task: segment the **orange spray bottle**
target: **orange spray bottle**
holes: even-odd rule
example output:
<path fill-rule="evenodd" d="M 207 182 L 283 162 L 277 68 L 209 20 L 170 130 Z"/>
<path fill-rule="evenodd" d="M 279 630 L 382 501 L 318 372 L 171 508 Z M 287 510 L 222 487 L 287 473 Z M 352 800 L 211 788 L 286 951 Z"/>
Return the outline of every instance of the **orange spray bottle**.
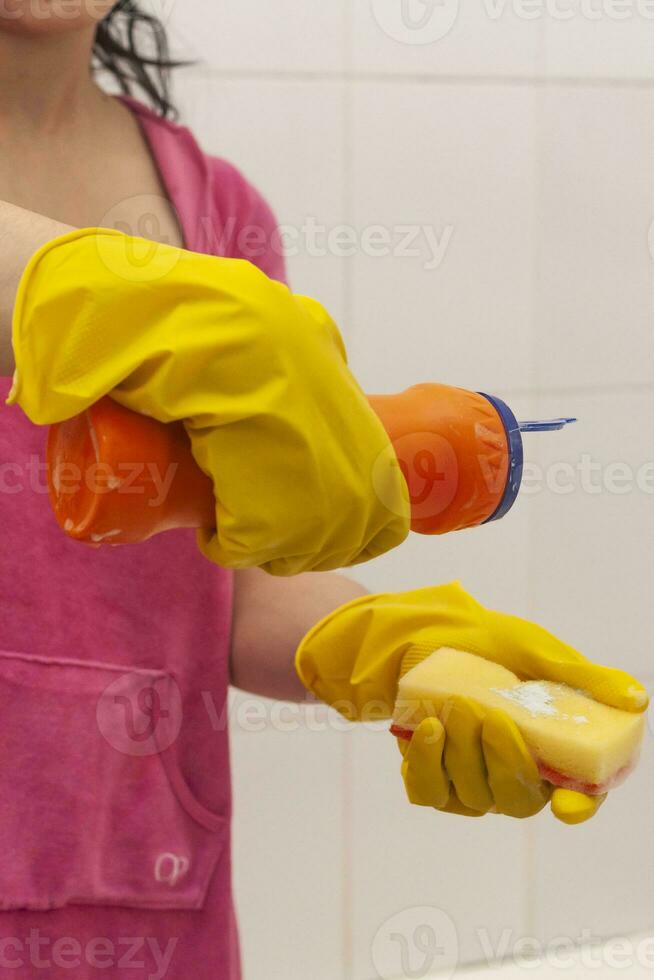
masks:
<path fill-rule="evenodd" d="M 196 466 L 183 423 L 164 424 L 133 412 L 106 397 L 80 416 L 50 427 L 47 454 L 50 499 L 59 525 L 70 537 L 92 544 L 135 543 L 172 528 L 213 528 L 215 512 L 211 479 Z M 493 396 L 439 384 L 418 384 L 397 395 L 369 396 L 369 400 L 388 433 L 409 489 L 413 531 L 425 534 L 440 534 L 497 520 L 510 511 L 521 485 L 523 462 L 522 432 L 559 429 L 574 419 L 519 423 L 505 402 Z"/>

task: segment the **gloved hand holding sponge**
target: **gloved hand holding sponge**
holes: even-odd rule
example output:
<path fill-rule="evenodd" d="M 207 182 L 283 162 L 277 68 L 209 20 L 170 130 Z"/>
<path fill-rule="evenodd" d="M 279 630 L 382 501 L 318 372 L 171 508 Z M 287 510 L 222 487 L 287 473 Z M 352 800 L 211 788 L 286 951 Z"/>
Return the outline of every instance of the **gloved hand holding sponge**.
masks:
<path fill-rule="evenodd" d="M 294 295 L 246 262 L 201 255 L 125 236 L 111 229 L 86 229 L 58 237 L 35 253 L 22 276 L 14 311 L 13 339 L 17 373 L 10 398 L 37 424 L 60 422 L 85 411 L 109 393 L 116 402 L 161 422 L 184 421 L 196 460 L 213 482 L 217 531 L 199 531 L 200 546 L 208 558 L 228 567 L 259 566 L 278 574 L 344 567 L 373 557 L 401 543 L 409 531 L 410 507 L 406 484 L 383 426 L 348 369 L 343 344 L 335 324 L 317 302 Z M 392 717 L 403 757 L 402 773 L 410 801 L 453 813 L 480 815 L 492 810 L 521 818 L 538 812 L 549 801 L 557 818 L 575 824 L 593 816 L 610 785 L 634 763 L 648 696 L 638 681 L 621 671 L 595 665 L 536 625 L 484 609 L 455 584 L 404 593 L 364 597 L 334 612 L 309 632 L 296 654 L 297 674 L 311 692 L 352 719 Z M 408 714 L 400 714 L 402 686 L 410 701 Z M 555 715 L 558 736 L 544 729 Z M 551 685 L 535 691 L 522 681 Z"/>
<path fill-rule="evenodd" d="M 301 643 L 296 656 L 297 671 L 306 688 L 354 721 L 393 717 L 403 758 L 402 773 L 410 801 L 452 813 L 478 816 L 494 810 L 517 818 L 534 815 L 549 802 L 556 817 L 567 823 L 580 823 L 595 814 L 607 791 L 634 766 L 643 732 L 647 693 L 637 680 L 620 670 L 595 665 L 543 629 L 524 620 L 485 609 L 456 583 L 403 593 L 366 596 L 341 607 L 313 628 Z"/>

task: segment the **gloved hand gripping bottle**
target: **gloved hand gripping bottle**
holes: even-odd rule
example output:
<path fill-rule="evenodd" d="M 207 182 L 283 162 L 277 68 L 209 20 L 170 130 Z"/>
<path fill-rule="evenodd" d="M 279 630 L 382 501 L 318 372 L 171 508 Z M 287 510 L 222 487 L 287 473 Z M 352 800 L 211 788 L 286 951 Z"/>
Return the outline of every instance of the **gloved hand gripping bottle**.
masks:
<path fill-rule="evenodd" d="M 59 525 L 72 538 L 94 544 L 136 543 L 173 527 L 214 528 L 215 514 L 212 480 L 196 466 L 183 423 L 164 424 L 131 411 L 106 396 L 78 417 L 51 426 L 48 443 L 48 470 L 51 502 Z M 523 466 L 522 432 L 558 430 L 574 419 L 519 423 L 508 406 L 497 397 L 446 385 L 432 383 L 416 385 L 399 394 L 369 396 L 370 403 L 386 429 L 407 486 L 411 507 L 411 529 L 421 534 L 441 534 L 498 520 L 510 511 L 520 489 Z M 379 467 L 380 480 L 373 466 L 371 482 L 384 503 L 384 465 Z M 266 494 L 266 473 L 260 473 L 261 493 Z"/>

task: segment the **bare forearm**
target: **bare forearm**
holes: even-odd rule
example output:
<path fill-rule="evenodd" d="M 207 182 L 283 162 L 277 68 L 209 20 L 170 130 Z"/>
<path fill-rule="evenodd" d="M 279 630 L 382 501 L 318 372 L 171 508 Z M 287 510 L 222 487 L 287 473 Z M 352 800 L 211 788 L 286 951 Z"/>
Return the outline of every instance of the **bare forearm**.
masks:
<path fill-rule="evenodd" d="M 16 291 L 23 271 L 32 254 L 45 243 L 71 230 L 69 226 L 5 202 L 0 201 L 0 375 L 11 375 L 14 369 L 13 353 L 11 345 L 11 325 Z"/>
<path fill-rule="evenodd" d="M 305 634 L 321 619 L 336 608 L 367 592 L 363 587 L 341 575 L 330 573 L 310 573 L 288 578 L 276 578 L 256 569 L 237 571 L 235 578 L 234 618 L 231 666 L 231 680 L 235 686 L 262 696 L 289 701 L 302 701 L 307 694 L 296 674 L 294 666 L 295 651 Z"/>

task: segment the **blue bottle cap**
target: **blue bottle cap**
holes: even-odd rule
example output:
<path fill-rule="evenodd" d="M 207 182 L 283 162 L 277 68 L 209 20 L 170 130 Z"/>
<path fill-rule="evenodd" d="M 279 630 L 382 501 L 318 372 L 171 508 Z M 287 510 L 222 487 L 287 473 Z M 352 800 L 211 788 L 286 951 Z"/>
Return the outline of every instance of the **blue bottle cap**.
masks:
<path fill-rule="evenodd" d="M 545 420 L 518 422 L 510 408 L 499 398 L 479 391 L 494 407 L 502 420 L 506 435 L 509 455 L 509 468 L 505 490 L 499 505 L 495 511 L 484 523 L 498 520 L 505 516 L 513 505 L 518 495 L 522 480 L 524 460 L 522 437 L 522 432 L 536 432 L 557 431 L 563 429 L 566 425 L 576 422 L 577 418 L 569 417 Z"/>
<path fill-rule="evenodd" d="M 509 457 L 509 468 L 505 490 L 499 505 L 491 516 L 486 519 L 485 523 L 498 520 L 505 516 L 513 505 L 518 495 L 522 480 L 524 459 L 520 425 L 509 407 L 499 398 L 483 392 L 478 393 L 488 400 L 496 410 L 502 421 L 506 434 Z"/>

